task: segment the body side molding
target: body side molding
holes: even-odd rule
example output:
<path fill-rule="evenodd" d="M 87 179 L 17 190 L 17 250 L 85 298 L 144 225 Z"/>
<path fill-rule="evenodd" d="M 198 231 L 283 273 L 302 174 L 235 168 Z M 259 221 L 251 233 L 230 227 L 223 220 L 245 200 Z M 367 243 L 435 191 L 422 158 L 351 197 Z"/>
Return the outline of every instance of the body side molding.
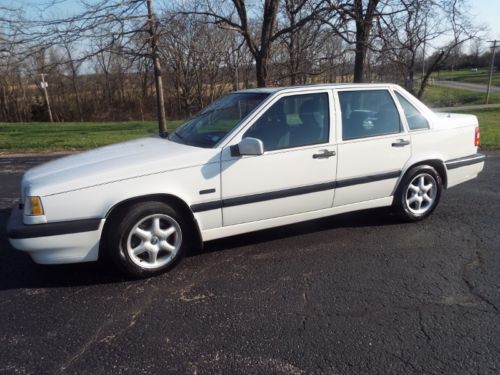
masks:
<path fill-rule="evenodd" d="M 389 172 L 375 175 L 359 177 L 336 181 L 327 182 L 318 184 L 281 190 L 255 194 L 246 196 L 230 198 L 219 200 L 195 204 L 191 205 L 191 210 L 195 213 L 216 209 L 220 209 L 224 207 L 229 207 L 247 204 L 288 197 L 312 193 L 346 187 L 361 184 L 385 180 L 387 179 L 398 178 L 401 174 L 401 170 Z"/>
<path fill-rule="evenodd" d="M 478 154 L 471 155 L 464 157 L 449 160 L 445 162 L 446 168 L 449 170 L 478 163 L 483 162 L 484 162 L 485 158 L 485 155 L 480 153 L 476 153 Z"/>
<path fill-rule="evenodd" d="M 337 188 L 347 187 L 349 186 L 367 183 L 379 181 L 387 179 L 399 178 L 401 174 L 401 171 L 396 171 L 380 174 L 353 178 L 342 180 L 337 181 Z"/>

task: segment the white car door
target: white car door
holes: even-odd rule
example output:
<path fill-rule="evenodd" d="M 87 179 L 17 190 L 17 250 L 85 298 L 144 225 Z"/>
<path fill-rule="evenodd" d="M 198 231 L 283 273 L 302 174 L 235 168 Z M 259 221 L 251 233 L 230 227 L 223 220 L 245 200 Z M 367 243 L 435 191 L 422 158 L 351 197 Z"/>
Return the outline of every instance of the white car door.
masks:
<path fill-rule="evenodd" d="M 334 206 L 339 206 L 382 198 L 390 197 L 393 193 L 399 177 L 406 162 L 411 156 L 411 144 L 410 137 L 400 115 L 393 96 L 389 89 L 350 89 L 337 91 L 336 99 L 340 110 L 337 114 L 337 122 L 343 124 L 339 128 L 337 184 Z"/>
<path fill-rule="evenodd" d="M 223 225 L 226 226 L 302 213 L 332 207 L 336 174 L 336 147 L 330 126 L 333 122 L 333 93 L 327 90 L 316 90 L 306 93 L 281 95 L 268 104 L 259 117 L 232 139 L 222 152 L 221 163 L 221 176 L 223 216 Z M 264 146 L 264 154 L 255 156 L 232 156 L 230 147 L 246 137 L 261 139 Z"/>

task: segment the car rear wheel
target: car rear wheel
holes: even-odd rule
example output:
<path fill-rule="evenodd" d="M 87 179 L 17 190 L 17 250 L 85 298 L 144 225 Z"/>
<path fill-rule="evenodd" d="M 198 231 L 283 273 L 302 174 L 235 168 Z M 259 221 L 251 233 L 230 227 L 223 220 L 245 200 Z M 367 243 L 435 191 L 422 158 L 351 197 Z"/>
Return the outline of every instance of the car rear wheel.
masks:
<path fill-rule="evenodd" d="M 185 252 L 186 244 L 187 226 L 181 214 L 168 204 L 161 202 L 141 202 L 126 208 L 111 225 L 108 231 L 108 249 L 111 260 L 122 270 L 129 275 L 135 277 L 149 277 L 166 271 L 171 268 L 181 259 Z"/>
<path fill-rule="evenodd" d="M 397 214 L 407 221 L 418 221 L 423 219 L 430 215 L 437 206 L 441 195 L 442 187 L 442 180 L 438 172 L 432 166 L 422 165 L 413 168 L 406 174 L 401 182 L 395 197 L 394 207 Z"/>

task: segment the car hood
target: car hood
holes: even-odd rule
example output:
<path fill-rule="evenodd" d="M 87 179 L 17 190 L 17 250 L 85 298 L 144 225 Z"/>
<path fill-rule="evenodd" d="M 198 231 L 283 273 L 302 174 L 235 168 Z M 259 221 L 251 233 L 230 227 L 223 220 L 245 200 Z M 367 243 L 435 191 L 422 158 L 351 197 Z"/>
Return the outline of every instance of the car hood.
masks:
<path fill-rule="evenodd" d="M 31 169 L 23 177 L 22 190 L 23 196 L 28 195 L 44 196 L 51 195 L 131 178 L 190 167 L 218 161 L 220 150 L 194 147 L 177 143 L 158 137 L 149 137 L 107 146 L 54 160 Z"/>

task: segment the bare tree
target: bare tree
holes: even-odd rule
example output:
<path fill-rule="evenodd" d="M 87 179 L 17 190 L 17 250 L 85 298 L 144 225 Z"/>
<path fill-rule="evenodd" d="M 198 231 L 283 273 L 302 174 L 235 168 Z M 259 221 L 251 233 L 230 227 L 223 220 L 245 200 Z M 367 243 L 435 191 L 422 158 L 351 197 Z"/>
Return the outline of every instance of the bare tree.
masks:
<path fill-rule="evenodd" d="M 321 30 L 322 24 L 316 20 L 311 20 L 305 23 L 299 21 L 314 11 L 310 8 L 314 4 L 301 0 L 284 0 L 282 12 L 285 24 L 289 27 L 289 32 L 283 33 L 280 39 L 281 43 L 284 47 L 286 52 L 284 61 L 287 68 L 287 75 L 290 80 L 290 84 L 294 85 L 299 82 L 305 83 L 306 77 L 313 74 L 313 68 L 315 64 L 310 62 L 321 59 L 323 43 L 331 36 Z"/>
<path fill-rule="evenodd" d="M 351 6 L 347 5 L 340 8 L 340 10 L 351 17 L 354 21 L 356 29 L 355 48 L 354 75 L 353 82 L 364 82 L 364 77 L 365 63 L 369 42 L 370 36 L 374 20 L 377 16 L 377 7 L 379 6 L 380 0 L 368 0 L 368 3 L 365 8 L 362 0 L 355 0 Z"/>
<path fill-rule="evenodd" d="M 154 71 L 157 102 L 157 106 L 159 125 L 159 132 L 161 136 L 165 135 L 167 127 L 166 122 L 166 118 L 164 100 L 163 87 L 161 67 L 158 48 L 158 38 L 157 25 L 153 8 L 152 0 L 146 0 L 147 5 L 148 23 L 148 29 L 150 41 L 149 41 L 151 48 L 151 56 L 153 63 Z"/>
<path fill-rule="evenodd" d="M 225 52 L 224 63 L 230 70 L 232 74 L 232 90 L 239 90 L 241 78 L 241 67 L 244 61 L 244 57 L 247 52 L 244 47 L 244 41 L 239 34 L 233 33 L 228 33 L 229 41 L 229 45 Z"/>
<path fill-rule="evenodd" d="M 347 43 L 354 46 L 354 58 L 353 81 L 359 83 L 364 81 L 367 52 L 372 43 L 372 30 L 376 21 L 382 14 L 381 8 L 387 5 L 390 0 L 383 1 L 379 0 L 327 0 L 329 5 L 329 12 L 324 14 L 323 22 L 331 26 L 334 31 Z"/>
<path fill-rule="evenodd" d="M 481 56 L 484 51 L 484 46 L 482 41 L 478 38 L 477 38 L 473 40 L 472 39 L 470 46 L 470 52 L 471 64 L 476 67 L 478 67 L 481 63 Z"/>
<path fill-rule="evenodd" d="M 50 84 L 47 91 L 54 121 L 95 120 L 158 119 L 160 134 L 164 132 L 165 112 L 160 108 L 165 105 L 171 117 L 182 118 L 198 110 L 227 91 L 246 87 L 314 82 L 347 82 L 365 79 L 402 82 L 409 90 L 421 96 L 432 72 L 452 61 L 462 67 L 485 63 L 489 55 L 478 50 L 468 56 L 464 55 L 462 46 L 477 30 L 467 18 L 466 0 L 201 0 L 197 2 L 184 2 L 179 14 L 172 3 L 166 3 L 153 14 L 153 0 L 98 0 L 86 5 L 86 0 L 79 0 L 83 3 L 77 14 L 60 18 L 50 18 L 20 9 L 10 9 L 0 6 L 0 121 L 45 121 L 49 118 L 47 102 L 40 84 L 42 72 Z M 45 0 L 44 4 L 56 13 L 65 0 Z"/>
<path fill-rule="evenodd" d="M 73 47 L 70 42 L 69 42 L 63 38 L 61 43 L 67 55 L 67 66 L 70 74 L 72 86 L 75 97 L 76 102 L 80 121 L 83 122 L 84 118 L 82 104 L 78 82 L 78 77 L 79 69 L 82 63 L 74 60 L 72 55 Z"/>
<path fill-rule="evenodd" d="M 19 42 L 23 47 L 23 51 L 19 54 L 25 58 L 33 54 L 36 50 L 47 49 L 59 44 L 66 45 L 76 42 L 85 42 L 90 48 L 78 51 L 78 56 L 72 56 L 67 61 L 82 61 L 106 53 L 114 53 L 118 44 L 121 54 L 139 57 L 147 57 L 152 60 L 154 68 L 155 82 L 157 101 L 157 112 L 159 132 L 163 136 L 166 132 L 166 120 L 162 84 L 162 75 L 159 57 L 158 44 L 158 25 L 153 8 L 153 0 L 100 0 L 96 3 L 88 4 L 82 0 L 83 11 L 65 18 L 43 18 L 10 22 L 10 29 L 16 32 L 19 36 Z M 138 37 L 142 38 L 143 43 L 139 48 L 130 41 Z M 54 40 L 53 35 L 60 36 Z M 129 48 L 133 45 L 134 49 Z"/>
<path fill-rule="evenodd" d="M 205 4 L 199 8 L 182 10 L 183 14 L 195 14 L 207 17 L 221 28 L 238 32 L 243 38 L 247 46 L 255 61 L 255 70 L 257 85 L 259 87 L 266 87 L 268 78 L 268 63 L 271 56 L 271 51 L 273 43 L 285 34 L 290 32 L 317 18 L 318 14 L 325 11 L 322 0 L 315 1 L 311 0 L 299 0 L 294 3 L 294 9 L 305 9 L 305 4 L 310 4 L 307 14 L 305 14 L 292 25 L 285 25 L 279 28 L 277 20 L 280 0 L 265 0 L 262 7 L 258 12 L 254 12 L 255 18 L 251 17 L 245 0 L 218 1 L 216 6 L 216 2 L 211 0 L 206 0 Z"/>
<path fill-rule="evenodd" d="M 466 42 L 476 37 L 480 30 L 471 23 L 464 8 L 466 2 L 459 0 L 442 0 L 438 2 L 431 2 L 427 0 L 401 0 L 402 9 L 397 13 L 393 13 L 380 18 L 379 23 L 379 36 L 382 40 L 381 54 L 387 59 L 399 70 L 406 88 L 420 98 L 423 94 L 429 78 L 433 72 Z M 424 57 L 421 61 L 420 57 L 426 46 L 436 51 L 427 63 Z M 421 64 L 426 64 L 422 67 L 423 74 L 416 88 L 417 66 L 419 59 Z M 450 39 L 443 45 L 435 44 L 444 35 L 449 35 Z"/>

